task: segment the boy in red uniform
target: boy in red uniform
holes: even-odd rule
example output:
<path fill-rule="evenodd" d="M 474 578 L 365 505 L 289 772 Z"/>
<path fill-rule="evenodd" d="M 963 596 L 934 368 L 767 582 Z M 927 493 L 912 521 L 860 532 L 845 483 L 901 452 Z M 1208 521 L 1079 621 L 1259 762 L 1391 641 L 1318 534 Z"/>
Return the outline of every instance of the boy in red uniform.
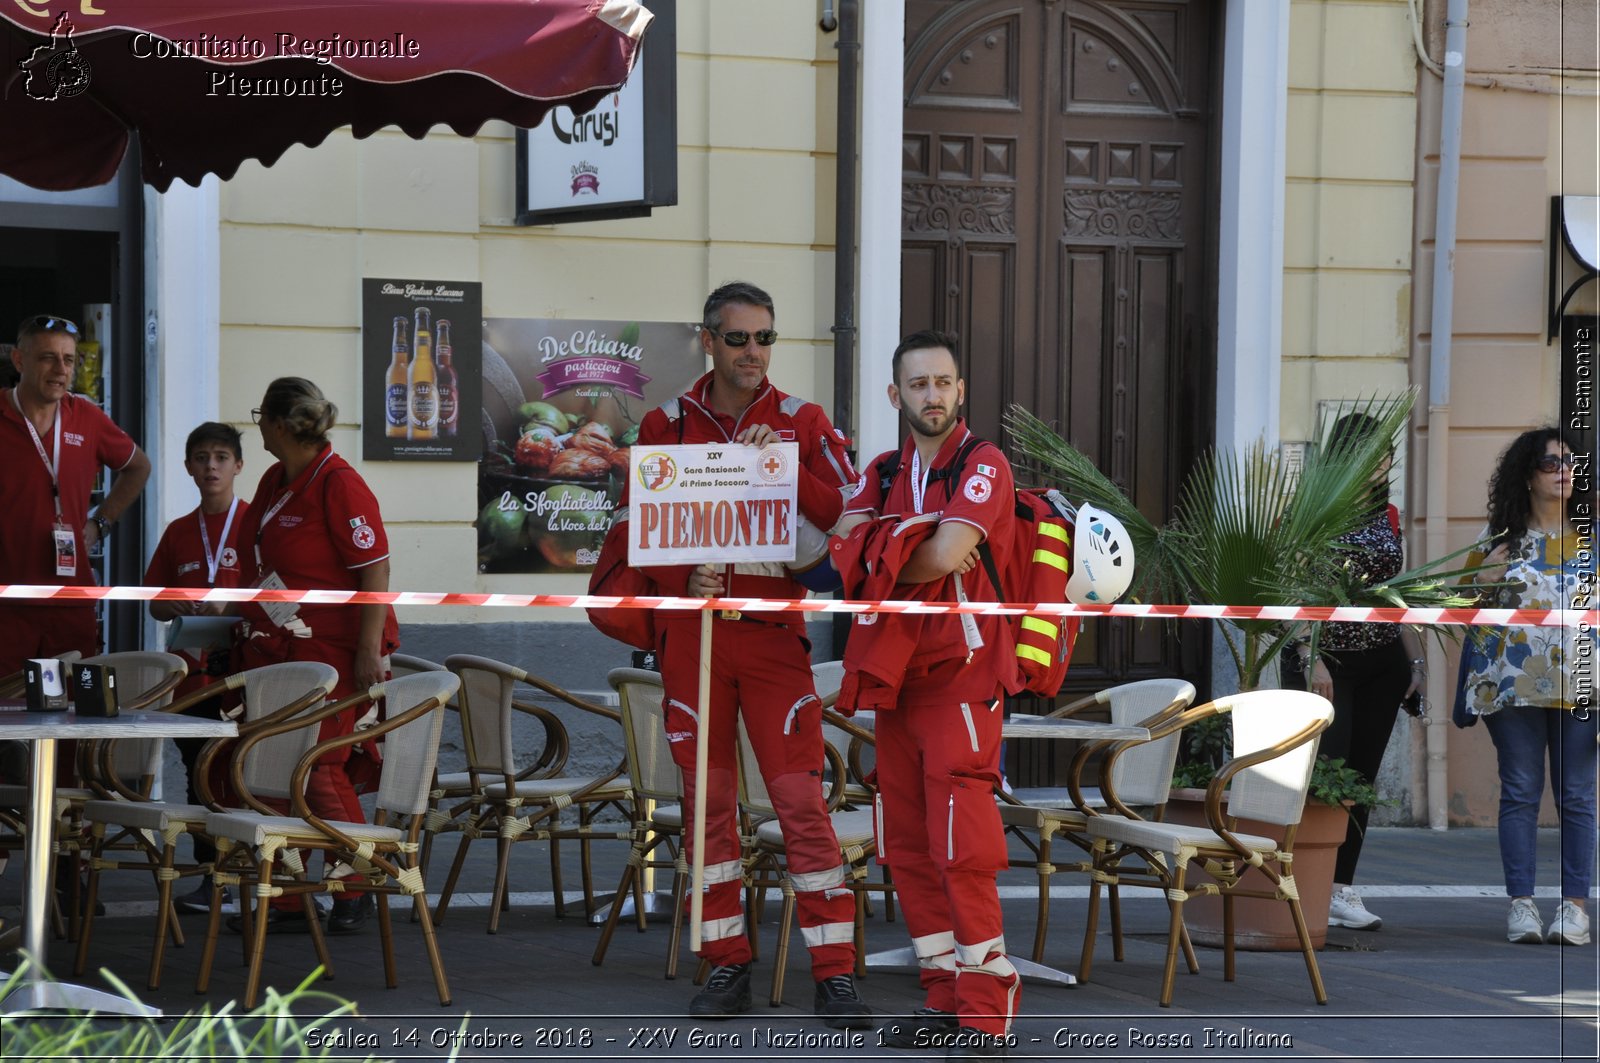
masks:
<path fill-rule="evenodd" d="M 247 584 L 240 556 L 241 531 L 246 527 L 250 507 L 236 498 L 233 483 L 243 466 L 241 436 L 232 426 L 209 421 L 192 430 L 186 442 L 184 467 L 200 491 L 201 505 L 194 511 L 168 525 L 152 556 L 143 580 L 147 586 L 196 587 L 236 587 Z M 231 670 L 228 650 L 186 651 L 191 673 L 174 693 L 179 699 Z M 160 622 L 183 616 L 225 615 L 228 607 L 222 604 L 157 599 L 149 604 L 150 615 Z M 199 804 L 195 775 L 196 761 L 207 739 L 176 739 L 188 777 L 188 801 Z M 208 912 L 211 886 L 208 876 L 194 891 L 174 901 L 180 911 Z M 196 862 L 205 863 L 214 859 L 215 849 L 209 842 L 197 837 L 194 841 Z M 191 710 L 193 714 L 217 718 L 223 706 L 215 699 Z M 219 757 L 211 786 L 216 792 L 225 781 L 225 763 Z"/>
<path fill-rule="evenodd" d="M 910 632 L 915 638 L 893 705 L 876 712 L 877 770 L 882 806 L 880 853 L 893 874 L 919 963 L 927 1003 L 911 1017 L 881 1030 L 883 1044 L 916 1050 L 945 1044 L 950 1059 L 1002 1059 L 1018 996 L 1019 976 L 1007 957 L 995 877 L 1008 864 L 1005 840 L 992 790 L 998 782 L 1003 695 L 1019 690 L 1012 630 L 1004 617 L 862 615 L 852 631 L 845 687 L 858 688 L 861 641 L 882 642 L 880 660 Z M 868 465 L 840 525 L 840 533 L 880 516 L 911 518 L 938 513 L 936 530 L 898 559 L 898 585 L 920 585 L 894 597 L 947 601 L 1002 601 L 978 554 L 979 543 L 989 542 L 997 571 L 1008 571 L 1015 513 L 1014 485 L 1007 459 L 993 444 L 976 439 L 956 412 L 965 396 L 952 337 L 933 331 L 908 335 L 896 349 L 889 399 L 911 429 L 886 488 L 876 470 L 893 466 L 895 451 Z"/>
<path fill-rule="evenodd" d="M 714 620 L 708 753 L 702 956 L 715 966 L 704 988 L 690 1003 L 691 1016 L 725 1019 L 751 1008 L 751 952 L 742 912 L 740 846 L 737 824 L 737 721 L 742 717 L 787 842 L 788 867 L 815 983 L 814 1013 L 835 1029 L 869 1025 L 870 1011 L 854 987 L 854 905 L 820 783 L 824 761 L 820 700 L 816 697 L 803 622 L 797 614 L 742 614 L 724 610 Z M 843 439 L 818 405 L 778 391 L 766 378 L 775 335 L 772 298 L 755 285 L 735 281 L 712 292 L 704 307 L 700 339 L 714 368 L 680 397 L 649 413 L 640 424 L 640 444 L 733 443 L 758 447 L 782 441 L 799 444 L 798 508 L 816 529 L 831 529 L 843 510 L 843 493 L 856 479 Z M 664 683 L 665 722 L 675 762 L 683 769 L 686 809 L 695 803 L 700 614 L 678 612 L 659 625 L 658 652 Z M 647 570 L 666 593 L 677 595 L 803 598 L 807 592 L 781 563 L 655 567 Z"/>

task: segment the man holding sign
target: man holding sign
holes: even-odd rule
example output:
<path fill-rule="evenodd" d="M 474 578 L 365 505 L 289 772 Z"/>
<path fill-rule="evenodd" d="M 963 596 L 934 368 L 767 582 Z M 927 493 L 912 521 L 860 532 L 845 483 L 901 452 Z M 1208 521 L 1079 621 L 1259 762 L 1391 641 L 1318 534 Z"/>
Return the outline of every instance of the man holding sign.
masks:
<path fill-rule="evenodd" d="M 712 617 L 705 792 L 704 891 L 701 954 L 715 969 L 690 1006 L 691 1016 L 727 1018 L 751 1008 L 751 950 L 742 913 L 737 771 L 738 723 L 742 719 L 787 842 L 788 868 L 816 984 L 814 1011 L 835 1029 L 868 1025 L 870 1012 L 854 989 L 853 901 L 823 795 L 824 747 L 803 622 L 799 614 L 722 611 Z M 644 417 L 635 453 L 683 444 L 728 444 L 729 455 L 708 447 L 696 467 L 685 467 L 667 452 L 645 456 L 630 478 L 630 552 L 701 548 L 725 557 L 791 556 L 795 508 L 815 529 L 832 529 L 857 476 L 846 455 L 847 442 L 817 405 L 780 392 L 765 379 L 775 337 L 772 297 L 754 285 L 738 281 L 716 289 L 705 302 L 700 339 L 713 368 L 686 392 Z M 675 760 L 684 773 L 686 811 L 695 805 L 702 617 L 678 612 L 658 625 L 658 657 L 663 675 L 665 723 Z M 748 560 L 734 564 L 656 565 L 647 570 L 664 594 L 704 597 L 801 598 L 806 592 L 782 561 Z M 657 501 L 680 480 L 724 499 Z M 793 477 L 793 502 L 759 492 L 764 478 Z M 748 465 L 748 448 L 761 448 L 746 490 L 738 493 L 736 468 Z"/>

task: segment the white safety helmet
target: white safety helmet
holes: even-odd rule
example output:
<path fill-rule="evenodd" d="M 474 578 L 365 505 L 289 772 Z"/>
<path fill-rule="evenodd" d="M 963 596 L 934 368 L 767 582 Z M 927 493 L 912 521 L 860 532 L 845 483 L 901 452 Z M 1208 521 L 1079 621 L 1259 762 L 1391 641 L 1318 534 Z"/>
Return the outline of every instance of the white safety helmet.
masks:
<path fill-rule="evenodd" d="M 1134 563 L 1133 545 L 1126 530 L 1119 519 L 1086 503 L 1078 507 L 1074 530 L 1072 568 L 1066 591 L 1067 599 L 1075 604 L 1112 604 L 1124 594 L 1132 582 Z"/>

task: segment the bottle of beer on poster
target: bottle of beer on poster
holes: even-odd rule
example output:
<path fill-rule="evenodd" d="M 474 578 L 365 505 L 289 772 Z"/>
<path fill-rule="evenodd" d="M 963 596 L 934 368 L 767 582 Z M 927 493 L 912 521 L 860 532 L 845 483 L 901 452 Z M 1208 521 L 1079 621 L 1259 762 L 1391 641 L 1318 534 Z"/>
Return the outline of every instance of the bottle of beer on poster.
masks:
<path fill-rule="evenodd" d="M 435 439 L 438 433 L 439 411 L 436 384 L 436 369 L 432 354 L 432 343 L 430 322 L 431 312 L 428 307 L 420 307 L 415 311 L 414 350 L 408 373 L 409 397 L 409 440 L 426 441 Z"/>
<path fill-rule="evenodd" d="M 408 334 L 410 322 L 408 316 L 396 316 L 393 320 L 392 359 L 386 371 L 384 392 L 385 400 L 386 438 L 406 438 L 409 418 L 409 386 L 408 382 L 409 348 Z"/>
<path fill-rule="evenodd" d="M 440 319 L 436 324 L 438 419 L 440 436 L 447 438 L 455 437 L 458 429 L 459 411 L 458 379 L 453 363 L 453 351 L 450 334 L 451 322 L 447 319 Z"/>

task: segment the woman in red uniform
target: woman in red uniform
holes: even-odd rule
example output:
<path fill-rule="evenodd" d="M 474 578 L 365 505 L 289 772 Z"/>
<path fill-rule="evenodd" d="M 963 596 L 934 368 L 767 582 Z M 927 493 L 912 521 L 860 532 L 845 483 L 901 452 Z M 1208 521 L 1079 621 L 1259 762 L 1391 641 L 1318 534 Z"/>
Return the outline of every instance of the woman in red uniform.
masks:
<path fill-rule="evenodd" d="M 279 461 L 264 472 L 254 496 L 245 533 L 251 544 L 259 587 L 375 591 L 389 589 L 389 549 L 377 500 L 359 474 L 333 451 L 327 437 L 338 411 L 313 382 L 293 376 L 273 380 L 252 419 L 259 424 L 265 449 Z M 241 653 L 243 668 L 289 660 L 326 662 L 338 669 L 340 679 L 333 696 L 341 699 L 386 678 L 386 659 L 399 645 L 394 611 L 385 605 L 332 605 L 265 603 L 252 611 Z M 311 773 L 305 798 L 313 813 L 331 820 L 365 821 L 347 765 L 348 748 L 321 759 Z M 339 894 L 328 920 L 329 933 L 353 932 L 366 923 L 371 898 L 349 891 Z M 283 905 L 270 913 L 272 929 L 303 929 L 303 909 Z M 321 738 L 351 733 L 357 721 L 353 710 L 322 722 Z"/>

